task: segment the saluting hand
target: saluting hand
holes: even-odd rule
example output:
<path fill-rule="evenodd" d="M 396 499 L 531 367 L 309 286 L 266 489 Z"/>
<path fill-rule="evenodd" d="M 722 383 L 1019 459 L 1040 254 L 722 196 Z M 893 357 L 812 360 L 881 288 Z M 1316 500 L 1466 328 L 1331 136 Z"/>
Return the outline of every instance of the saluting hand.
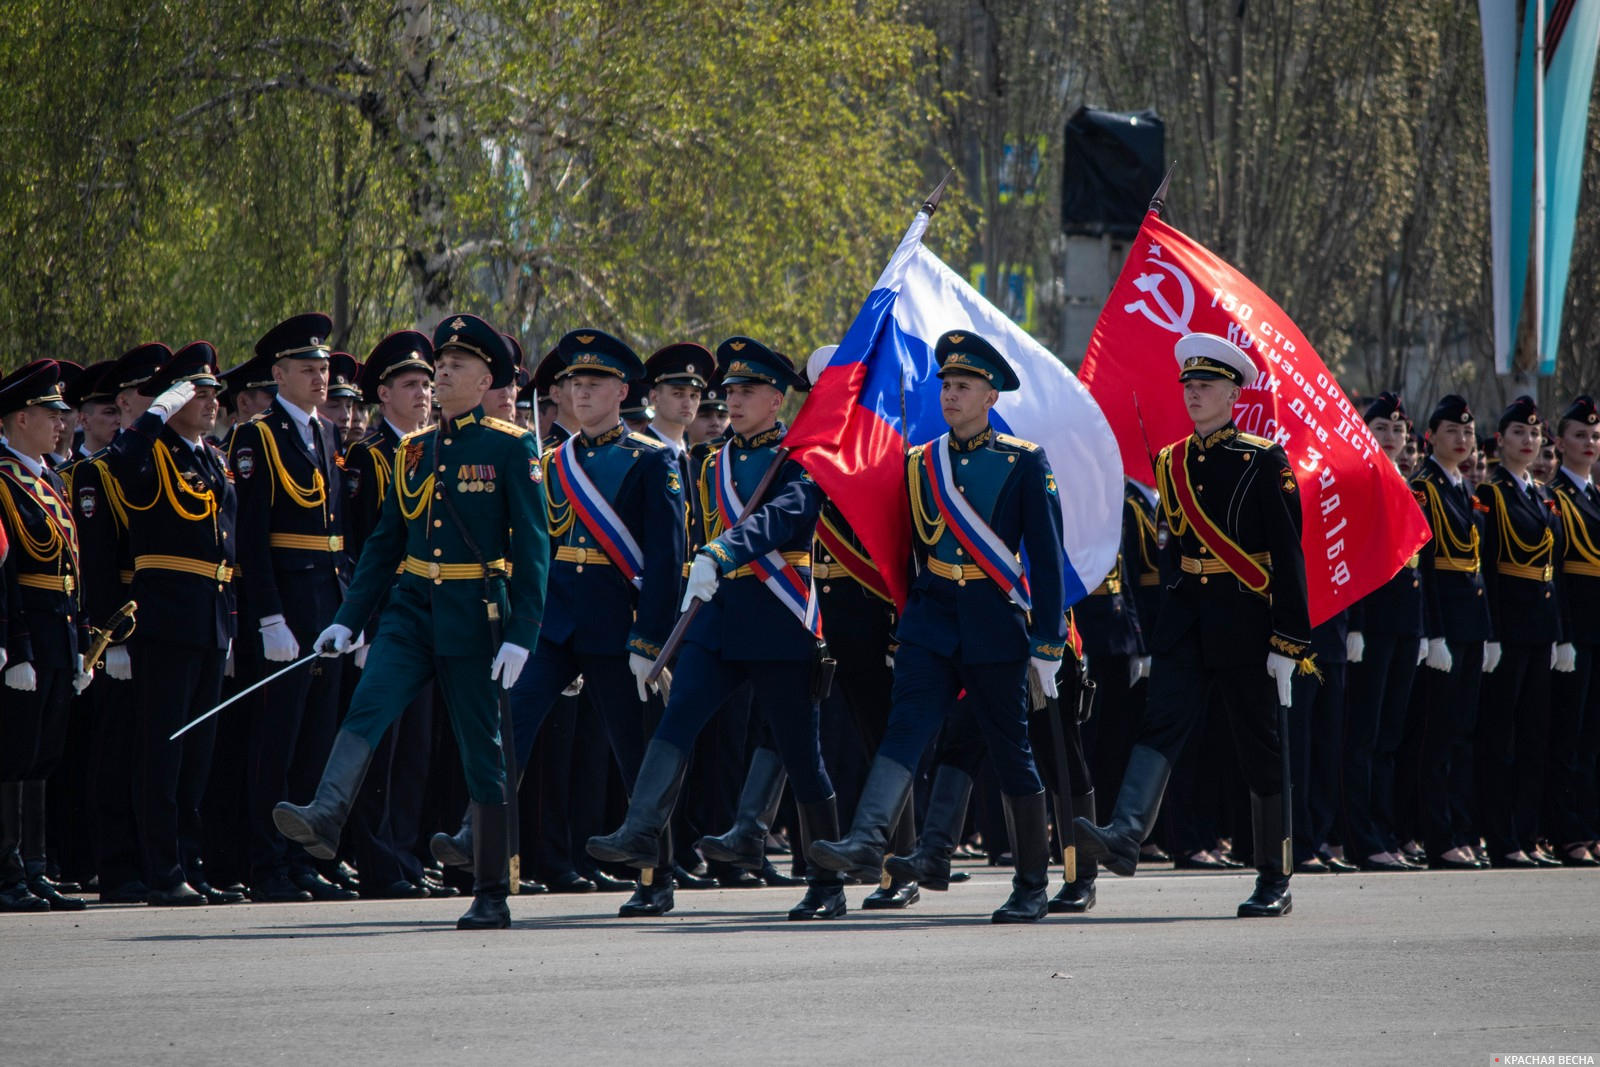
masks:
<path fill-rule="evenodd" d="M 182 381 L 176 383 L 157 396 L 152 402 L 149 409 L 151 413 L 155 414 L 165 423 L 171 415 L 186 405 L 196 394 L 196 387 L 192 382 Z"/>

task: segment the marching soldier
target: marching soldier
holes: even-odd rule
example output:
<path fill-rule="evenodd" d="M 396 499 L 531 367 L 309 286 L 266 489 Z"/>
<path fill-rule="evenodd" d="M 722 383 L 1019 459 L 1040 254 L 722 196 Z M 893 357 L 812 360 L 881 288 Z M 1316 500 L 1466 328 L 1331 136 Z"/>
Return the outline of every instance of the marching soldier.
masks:
<path fill-rule="evenodd" d="M 581 674 L 586 695 L 597 708 L 626 787 L 631 791 L 644 754 L 649 691 L 642 680 L 670 631 L 680 586 L 684 539 L 684 485 L 672 450 L 656 437 L 627 430 L 619 413 L 629 382 L 642 377 L 645 367 L 624 343 L 598 330 L 575 330 L 562 337 L 557 349 L 564 366 L 556 376 L 574 408 L 579 430 L 543 459 L 546 503 L 553 554 L 545 619 L 529 668 L 512 694 L 519 770 L 529 759 L 536 735 L 557 699 Z M 655 876 L 618 911 L 622 917 L 666 914 L 674 906 L 671 840 L 663 833 Z"/>
<path fill-rule="evenodd" d="M 0 880 L 0 911 L 83 910 L 84 900 L 63 896 L 45 877 L 45 785 L 63 752 L 70 700 L 91 682 L 94 668 L 83 659 L 89 635 L 80 608 L 81 573 L 78 537 L 64 482 L 45 465 L 43 457 L 59 440 L 68 408 L 59 391 L 59 371 L 54 360 L 41 360 L 24 366 L 0 381 L 0 425 L 7 442 L 0 446 L 0 523 L 11 546 L 4 558 L 0 593 L 5 599 L 4 701 L 0 703 Z"/>
<path fill-rule="evenodd" d="M 177 351 L 139 391 L 153 402 L 113 444 L 104 457 L 125 508 L 134 574 L 130 595 L 139 605 L 140 625 L 129 642 L 135 696 L 139 824 L 149 904 L 169 906 L 240 902 L 244 894 L 211 887 L 202 865 L 200 805 L 210 773 L 216 723 L 210 720 L 173 743 L 168 735 L 217 703 L 235 627 L 231 572 L 237 545 L 234 533 L 236 501 L 224 454 L 206 436 L 215 421 L 219 382 L 215 348 L 202 340 Z"/>
<path fill-rule="evenodd" d="M 361 400 L 359 381 L 361 365 L 349 352 L 332 352 L 329 356 L 329 379 L 326 400 L 320 404 L 318 410 L 322 417 L 332 424 L 341 452 L 360 438 L 361 434 L 351 435 L 356 422 L 356 412 Z"/>
<path fill-rule="evenodd" d="M 1424 715 L 1420 733 L 1417 790 L 1418 816 L 1430 867 L 1475 870 L 1485 865 L 1474 853 L 1479 833 L 1473 820 L 1473 743 L 1486 641 L 1494 636 L 1484 583 L 1476 497 L 1460 470 L 1476 445 L 1473 414 L 1463 397 L 1447 394 L 1430 415 L 1428 437 L 1431 451 L 1410 483 L 1433 534 L 1419 552 L 1427 671 L 1421 680 Z"/>
<path fill-rule="evenodd" d="M 1497 429 L 1498 463 L 1476 495 L 1484 510 L 1483 576 L 1494 639 L 1485 644 L 1483 691 L 1476 738 L 1479 820 L 1493 865 L 1526 868 L 1558 864 L 1537 850 L 1538 820 L 1544 792 L 1549 729 L 1551 668 L 1570 673 L 1575 665 L 1575 647 L 1564 638 L 1554 576 L 1560 519 L 1545 492 L 1528 474 L 1539 452 L 1543 422 L 1532 399 L 1523 395 L 1512 402 L 1501 416 Z"/>
<path fill-rule="evenodd" d="M 1038 445 L 994 431 L 989 414 L 1001 392 L 1021 387 L 1014 370 L 991 344 L 970 332 L 945 333 L 936 345 L 942 412 L 951 430 L 941 438 L 911 450 L 907 461 L 918 573 L 898 627 L 891 718 L 861 794 L 849 837 L 814 841 L 807 854 L 825 867 L 875 879 L 882 865 L 888 830 L 906 802 L 921 756 L 964 688 L 997 770 L 1016 867 L 1012 895 L 991 917 L 995 923 L 1033 922 L 1047 914 L 1048 841 L 1046 796 L 1028 740 L 1027 678 L 1031 670 L 1047 696 L 1057 696 L 1056 674 L 1067 647 L 1060 501 L 1048 460 Z"/>
<path fill-rule="evenodd" d="M 379 743 L 363 789 L 356 802 L 354 839 L 363 895 L 384 898 L 421 898 L 433 895 L 455 896 L 457 890 L 425 880 L 421 864 L 412 849 L 419 832 L 432 743 L 433 689 L 425 686 Z M 426 335 L 406 329 L 380 339 L 362 366 L 359 383 L 365 402 L 378 405 L 379 417 L 369 433 L 346 452 L 344 471 L 347 500 L 345 523 L 347 552 L 353 566 L 360 560 L 365 544 L 381 519 L 383 504 L 391 488 L 401 440 L 423 429 L 431 417 L 433 345 Z M 370 646 L 368 642 L 354 652 L 353 661 L 358 674 L 364 670 Z M 374 614 L 381 618 L 385 596 Z"/>
<path fill-rule="evenodd" d="M 1600 742 L 1600 670 L 1595 669 L 1596 652 L 1600 647 L 1600 614 L 1592 606 L 1600 603 L 1600 494 L 1593 482 L 1593 467 L 1600 450 L 1600 407 L 1586 394 L 1575 399 L 1559 420 L 1556 437 L 1559 464 L 1550 484 L 1561 510 L 1563 555 L 1559 567 L 1563 633 L 1572 646 L 1572 671 L 1557 671 L 1552 678 L 1551 766 L 1546 797 L 1547 820 L 1542 824 L 1559 851 L 1558 859 L 1567 866 L 1600 867 L 1600 828 L 1595 821 L 1600 812 L 1595 789 L 1596 757 Z"/>
<path fill-rule="evenodd" d="M 282 832 L 320 857 L 332 858 L 379 738 L 423 689 L 439 681 L 457 741 L 472 802 L 475 898 L 457 928 L 488 929 L 509 927 L 510 851 L 506 764 L 500 743 L 501 692 L 516 684 L 538 635 L 544 608 L 548 548 L 539 489 L 542 474 L 532 433 L 483 413 L 483 396 L 514 381 L 514 365 L 504 337 L 475 315 L 449 315 L 434 332 L 435 389 L 440 415 L 437 425 L 402 438 L 379 525 L 368 539 L 347 599 L 314 646 L 326 656 L 347 653 L 387 591 L 388 598 L 364 672 L 310 805 L 279 803 L 273 816 Z"/>
<path fill-rule="evenodd" d="M 269 406 L 235 433 L 230 455 L 238 497 L 238 556 L 248 611 L 245 635 L 260 643 L 264 673 L 300 659 L 302 649 L 330 622 L 341 603 L 344 585 L 343 488 L 335 430 L 317 411 L 328 395 L 330 317 L 319 312 L 293 316 L 271 329 L 256 345 L 257 357 L 269 363 L 278 393 Z M 289 795 L 291 784 L 305 782 L 328 751 L 337 718 L 340 663 L 336 658 L 296 670 L 266 687 L 252 724 L 249 745 L 252 899 L 261 902 L 352 899 L 355 894 L 322 878 L 299 846 L 290 846 L 272 824 L 272 806 Z"/>
<path fill-rule="evenodd" d="M 735 336 L 720 344 L 716 357 L 727 387 L 734 437 L 702 463 L 697 486 L 706 519 L 706 540 L 691 563 L 683 607 L 695 599 L 704 602 L 686 633 L 665 714 L 647 748 L 623 826 L 615 833 L 589 839 L 588 852 L 598 859 L 650 870 L 657 862 L 658 841 L 676 803 L 695 742 L 708 721 L 741 685 L 749 681 L 794 788 L 804 841 L 836 836 L 838 823 L 835 793 L 821 759 L 818 738 L 818 699 L 812 682 L 822 649 L 820 616 L 811 578 L 812 546 L 822 494 L 797 463 L 785 461 L 747 521 L 737 519 L 776 457 L 786 429 L 776 419 L 787 389 L 807 384 L 787 360 L 749 337 Z M 795 920 L 836 918 L 846 912 L 841 878 L 812 864 L 807 895 L 788 915 Z M 653 660 L 660 648 L 639 650 Z"/>
<path fill-rule="evenodd" d="M 714 377 L 702 393 L 695 418 L 686 431 L 686 437 L 691 449 L 721 441 L 728 432 L 730 419 L 726 391 L 720 379 Z"/>
<path fill-rule="evenodd" d="M 1175 345 L 1186 407 L 1195 427 L 1194 434 L 1162 450 L 1156 463 L 1161 512 L 1170 532 L 1167 548 L 1168 593 L 1148 642 L 1153 657 L 1145 719 L 1124 776 L 1109 826 L 1100 827 L 1078 818 L 1080 862 L 1103 862 L 1114 874 L 1132 875 L 1158 811 L 1172 764 L 1205 711 L 1213 687 L 1219 688 L 1228 712 L 1241 769 L 1250 789 L 1257 879 L 1255 891 L 1237 910 L 1240 917 L 1286 915 L 1290 910 L 1292 865 L 1284 846 L 1290 827 L 1284 825 L 1282 753 L 1274 701 L 1289 705 L 1292 678 L 1311 641 L 1297 483 L 1282 447 L 1237 430 L 1231 416 L 1240 391 L 1258 374 L 1250 357 L 1223 337 L 1190 333 Z"/>

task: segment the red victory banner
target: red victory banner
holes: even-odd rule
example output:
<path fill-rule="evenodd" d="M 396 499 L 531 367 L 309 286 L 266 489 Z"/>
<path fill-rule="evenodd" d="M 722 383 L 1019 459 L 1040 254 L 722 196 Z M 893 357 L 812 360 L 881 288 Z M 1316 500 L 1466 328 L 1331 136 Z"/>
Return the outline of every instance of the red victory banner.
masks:
<path fill-rule="evenodd" d="M 1233 415 L 1240 430 L 1273 440 L 1286 450 L 1299 483 L 1311 622 L 1318 625 L 1387 581 L 1429 539 L 1429 528 L 1408 487 L 1307 339 L 1279 306 L 1236 269 L 1150 212 L 1097 322 L 1079 375 L 1116 433 L 1127 476 L 1151 485 L 1153 453 L 1193 432 L 1182 398 L 1173 346 L 1185 333 L 1202 332 L 1224 336 L 1250 355 L 1260 373 L 1254 384 L 1243 389 Z"/>

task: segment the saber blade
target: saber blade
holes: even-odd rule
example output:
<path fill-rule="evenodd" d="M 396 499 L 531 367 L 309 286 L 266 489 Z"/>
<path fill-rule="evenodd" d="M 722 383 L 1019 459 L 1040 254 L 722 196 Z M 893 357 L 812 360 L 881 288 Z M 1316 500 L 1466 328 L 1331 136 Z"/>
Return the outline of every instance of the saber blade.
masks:
<path fill-rule="evenodd" d="M 323 654 L 315 651 L 285 666 L 279 670 L 236 694 L 182 727 L 169 737 L 169 741 L 175 740 L 193 728 L 244 697 Z"/>

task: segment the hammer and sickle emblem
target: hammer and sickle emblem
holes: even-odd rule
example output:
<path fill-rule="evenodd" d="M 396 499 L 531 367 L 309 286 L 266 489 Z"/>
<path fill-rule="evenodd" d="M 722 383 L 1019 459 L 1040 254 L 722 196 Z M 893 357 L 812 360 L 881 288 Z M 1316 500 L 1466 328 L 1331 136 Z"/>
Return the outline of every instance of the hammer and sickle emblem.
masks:
<path fill-rule="evenodd" d="M 1175 309 L 1160 286 L 1166 277 L 1159 273 L 1145 273 L 1134 279 L 1134 286 L 1152 300 L 1160 311 L 1154 310 L 1143 298 L 1126 304 L 1123 310 L 1128 313 L 1141 313 L 1154 324 L 1182 336 L 1191 332 L 1190 319 L 1194 310 L 1194 294 L 1192 281 L 1184 271 L 1151 255 L 1148 262 L 1165 271 L 1177 280 L 1182 291 L 1181 312 Z"/>

